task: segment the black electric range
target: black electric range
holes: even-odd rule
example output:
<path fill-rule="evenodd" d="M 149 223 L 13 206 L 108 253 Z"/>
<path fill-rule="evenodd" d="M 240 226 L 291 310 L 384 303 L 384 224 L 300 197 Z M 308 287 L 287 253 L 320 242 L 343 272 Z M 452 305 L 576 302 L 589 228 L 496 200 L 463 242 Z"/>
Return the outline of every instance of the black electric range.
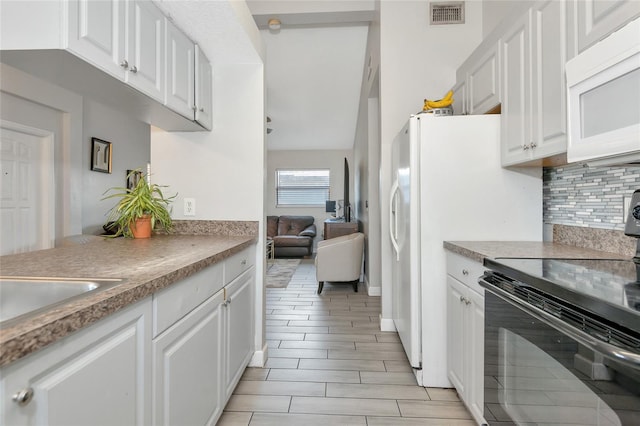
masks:
<path fill-rule="evenodd" d="M 536 259 L 503 258 L 485 260 L 484 264 L 488 269 L 479 281 L 485 289 L 484 364 L 484 418 L 489 425 L 514 424 L 640 425 L 640 284 L 638 278 L 638 264 L 630 260 Z"/>
<path fill-rule="evenodd" d="M 640 265 L 631 260 L 576 259 L 499 258 L 497 259 L 486 259 L 484 265 L 488 268 L 571 304 L 593 312 L 616 323 L 640 332 Z"/>

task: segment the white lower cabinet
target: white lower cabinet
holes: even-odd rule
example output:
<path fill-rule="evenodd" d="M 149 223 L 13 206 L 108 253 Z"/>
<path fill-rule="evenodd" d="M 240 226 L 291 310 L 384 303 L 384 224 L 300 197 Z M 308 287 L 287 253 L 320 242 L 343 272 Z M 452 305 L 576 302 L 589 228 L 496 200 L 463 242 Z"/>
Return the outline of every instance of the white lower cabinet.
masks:
<path fill-rule="evenodd" d="M 0 425 L 6 425 L 215 425 L 253 353 L 255 321 L 254 293 L 255 281 L 255 247 L 252 246 L 218 264 L 212 265 L 134 305 L 108 317 L 37 352 L 0 369 Z"/>
<path fill-rule="evenodd" d="M 463 401 L 478 424 L 485 423 L 483 415 L 484 389 L 484 297 L 477 282 L 478 277 L 482 274 L 482 265 L 471 260 L 465 259 L 458 255 L 447 253 L 447 342 L 448 376 Z"/>
<path fill-rule="evenodd" d="M 151 301 L 147 299 L 23 359 L 2 368 L 0 384 L 0 425 L 146 425 L 151 423 L 151 365 L 150 361 Z"/>
<path fill-rule="evenodd" d="M 227 396 L 232 393 L 252 355 L 255 315 L 253 307 L 254 275 L 254 268 L 245 272 L 231 283 L 226 286 L 226 301 L 224 310 L 225 326 L 225 392 Z"/>
<path fill-rule="evenodd" d="M 222 351 L 223 331 L 222 327 L 223 317 L 224 290 L 220 290 L 206 301 L 163 333 L 153 341 L 153 367 L 154 372 L 153 393 L 153 425 L 195 425 L 214 424 L 222 410 L 221 395 Z"/>

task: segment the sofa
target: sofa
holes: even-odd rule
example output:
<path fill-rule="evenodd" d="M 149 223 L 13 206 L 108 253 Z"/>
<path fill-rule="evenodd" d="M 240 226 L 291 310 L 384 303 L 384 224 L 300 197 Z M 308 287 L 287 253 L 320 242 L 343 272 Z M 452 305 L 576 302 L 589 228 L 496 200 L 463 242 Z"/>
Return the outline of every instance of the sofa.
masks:
<path fill-rule="evenodd" d="M 313 240 L 316 235 L 316 229 L 313 216 L 291 216 L 284 215 L 280 216 L 267 216 L 267 238 L 273 239 L 275 253 L 275 257 L 301 257 L 310 256 L 313 251 Z"/>

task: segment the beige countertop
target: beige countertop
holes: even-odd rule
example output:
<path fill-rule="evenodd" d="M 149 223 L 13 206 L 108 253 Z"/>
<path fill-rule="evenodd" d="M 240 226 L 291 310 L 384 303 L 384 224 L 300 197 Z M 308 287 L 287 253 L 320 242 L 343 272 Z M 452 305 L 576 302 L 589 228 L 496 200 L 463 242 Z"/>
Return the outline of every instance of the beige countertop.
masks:
<path fill-rule="evenodd" d="M 0 275 L 5 276 L 56 277 L 77 278 L 114 278 L 123 279 L 121 283 L 102 291 L 91 292 L 82 297 L 47 310 L 27 319 L 6 321 L 0 328 L 0 366 L 5 365 L 60 339 L 156 292 L 208 266 L 218 262 L 256 243 L 256 236 L 176 235 L 156 235 L 149 239 L 140 240 L 119 238 L 99 240 L 91 243 L 0 257 Z"/>
<path fill-rule="evenodd" d="M 443 245 L 445 249 L 469 258 L 478 262 L 482 263 L 485 258 L 545 258 L 568 259 L 630 259 L 630 257 L 621 254 L 596 250 L 570 245 L 548 242 L 528 242 L 530 241 L 519 242 L 486 241 L 445 241 Z"/>

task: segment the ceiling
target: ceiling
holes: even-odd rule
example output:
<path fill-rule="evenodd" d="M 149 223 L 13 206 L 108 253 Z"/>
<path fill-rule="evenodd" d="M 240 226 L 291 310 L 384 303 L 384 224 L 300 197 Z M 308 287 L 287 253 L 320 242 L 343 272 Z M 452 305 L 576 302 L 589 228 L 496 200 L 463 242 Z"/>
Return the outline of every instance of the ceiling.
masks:
<path fill-rule="evenodd" d="M 301 3 L 310 5 L 305 2 L 270 2 L 264 1 L 247 1 L 265 44 L 266 114 L 272 120 L 266 125 L 273 130 L 266 137 L 268 150 L 348 150 L 353 148 L 356 128 L 369 22 L 372 16 L 371 10 L 299 10 Z M 268 29 L 266 24 L 269 18 L 278 18 L 282 23 L 280 30 L 274 31 Z M 348 2 L 338 2 L 343 8 Z M 275 12 L 268 12 L 270 5 Z"/>

